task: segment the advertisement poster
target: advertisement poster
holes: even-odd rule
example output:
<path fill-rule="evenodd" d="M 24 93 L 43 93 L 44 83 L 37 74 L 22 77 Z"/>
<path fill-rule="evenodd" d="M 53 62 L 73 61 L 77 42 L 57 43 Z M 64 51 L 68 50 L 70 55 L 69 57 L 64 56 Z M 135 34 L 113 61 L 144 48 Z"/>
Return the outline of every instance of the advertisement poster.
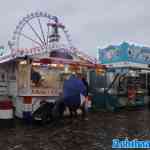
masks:
<path fill-rule="evenodd" d="M 110 46 L 104 49 L 100 49 L 99 52 L 99 59 L 102 64 L 114 63 L 116 62 L 127 61 L 128 59 L 128 47 L 125 45 L 123 44 L 119 46 Z"/>
<path fill-rule="evenodd" d="M 144 47 L 131 46 L 130 48 L 129 46 L 129 52 L 128 50 L 129 56 L 129 61 L 132 62 L 140 63 L 145 64 L 150 64 L 150 48 Z"/>
<path fill-rule="evenodd" d="M 130 45 L 127 43 L 122 43 L 121 45 L 115 46 L 108 46 L 108 47 L 103 49 L 99 49 L 99 59 L 100 63 L 104 64 L 108 64 L 120 62 L 125 62 L 125 61 L 133 63 L 148 64 L 150 64 L 150 48 L 146 47 L 137 46 L 133 44 L 131 45 Z"/>

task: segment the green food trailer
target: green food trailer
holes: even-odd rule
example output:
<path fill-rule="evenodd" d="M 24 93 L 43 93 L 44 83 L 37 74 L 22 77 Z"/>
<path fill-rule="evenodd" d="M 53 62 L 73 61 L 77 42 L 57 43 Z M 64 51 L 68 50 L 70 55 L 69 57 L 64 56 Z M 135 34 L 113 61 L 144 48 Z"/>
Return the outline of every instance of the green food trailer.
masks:
<path fill-rule="evenodd" d="M 94 99 L 96 107 L 100 108 L 102 107 L 111 110 L 116 110 L 122 108 L 128 108 L 143 107 L 148 101 L 150 85 L 149 86 L 150 72 L 150 66 L 149 68 L 150 60 L 150 48 L 146 47 L 143 47 L 135 45 L 131 45 L 125 42 L 119 45 L 112 45 L 107 47 L 103 49 L 99 49 L 99 60 L 101 64 L 105 64 L 107 69 L 107 70 L 103 78 L 105 79 L 105 83 L 102 88 L 99 85 L 99 90 L 95 95 L 93 99 Z"/>

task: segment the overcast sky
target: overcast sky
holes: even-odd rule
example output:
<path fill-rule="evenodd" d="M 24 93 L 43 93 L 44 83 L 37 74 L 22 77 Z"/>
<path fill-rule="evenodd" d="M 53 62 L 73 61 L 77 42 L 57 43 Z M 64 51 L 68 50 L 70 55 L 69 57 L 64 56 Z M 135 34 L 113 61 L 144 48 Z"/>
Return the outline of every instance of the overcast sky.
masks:
<path fill-rule="evenodd" d="M 19 21 L 25 16 L 29 13 L 39 11 L 47 12 L 53 15 L 58 15 L 67 27 L 70 33 L 73 40 L 75 46 L 93 56 L 96 56 L 97 47 L 102 47 L 106 46 L 110 44 L 118 44 L 123 41 L 129 41 L 129 42 L 142 44 L 150 47 L 150 0 L 1 0 L 0 13 L 0 41 L 1 45 L 7 45 L 7 41 L 12 39 L 11 38 L 14 30 Z"/>

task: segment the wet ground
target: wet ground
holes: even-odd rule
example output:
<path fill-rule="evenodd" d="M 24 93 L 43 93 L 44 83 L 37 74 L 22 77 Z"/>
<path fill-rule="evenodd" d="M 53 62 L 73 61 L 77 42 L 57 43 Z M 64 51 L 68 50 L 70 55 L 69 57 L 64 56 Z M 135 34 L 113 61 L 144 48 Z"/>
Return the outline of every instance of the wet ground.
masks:
<path fill-rule="evenodd" d="M 142 109 L 138 110 L 131 110 L 112 113 L 113 112 L 103 112 L 89 113 L 89 121 L 83 121 L 81 118 L 75 119 L 72 122 L 69 118 L 62 121 L 58 124 L 55 123 L 44 126 L 33 126 L 25 125 L 19 122 L 16 126 L 10 129 L 0 129 L 0 150 L 102 150 L 106 149 L 107 150 L 111 149 L 112 139 L 115 138 L 123 138 L 127 137 L 130 139 L 137 139 L 141 140 L 146 139 L 146 140 L 150 139 L 150 112 L 146 109 Z"/>

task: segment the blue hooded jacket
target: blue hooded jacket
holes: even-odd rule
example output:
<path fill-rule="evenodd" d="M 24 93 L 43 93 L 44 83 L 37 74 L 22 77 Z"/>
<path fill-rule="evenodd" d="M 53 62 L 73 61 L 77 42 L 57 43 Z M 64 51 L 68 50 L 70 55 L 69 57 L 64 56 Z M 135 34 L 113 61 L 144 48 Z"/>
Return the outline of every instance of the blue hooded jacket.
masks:
<path fill-rule="evenodd" d="M 64 83 L 63 92 L 64 90 L 64 101 L 66 105 L 80 105 L 81 100 L 80 99 L 80 94 L 83 94 L 85 97 L 86 93 L 86 88 L 82 81 L 83 80 L 78 79 L 75 75 L 72 75 L 69 80 L 65 80 Z"/>

